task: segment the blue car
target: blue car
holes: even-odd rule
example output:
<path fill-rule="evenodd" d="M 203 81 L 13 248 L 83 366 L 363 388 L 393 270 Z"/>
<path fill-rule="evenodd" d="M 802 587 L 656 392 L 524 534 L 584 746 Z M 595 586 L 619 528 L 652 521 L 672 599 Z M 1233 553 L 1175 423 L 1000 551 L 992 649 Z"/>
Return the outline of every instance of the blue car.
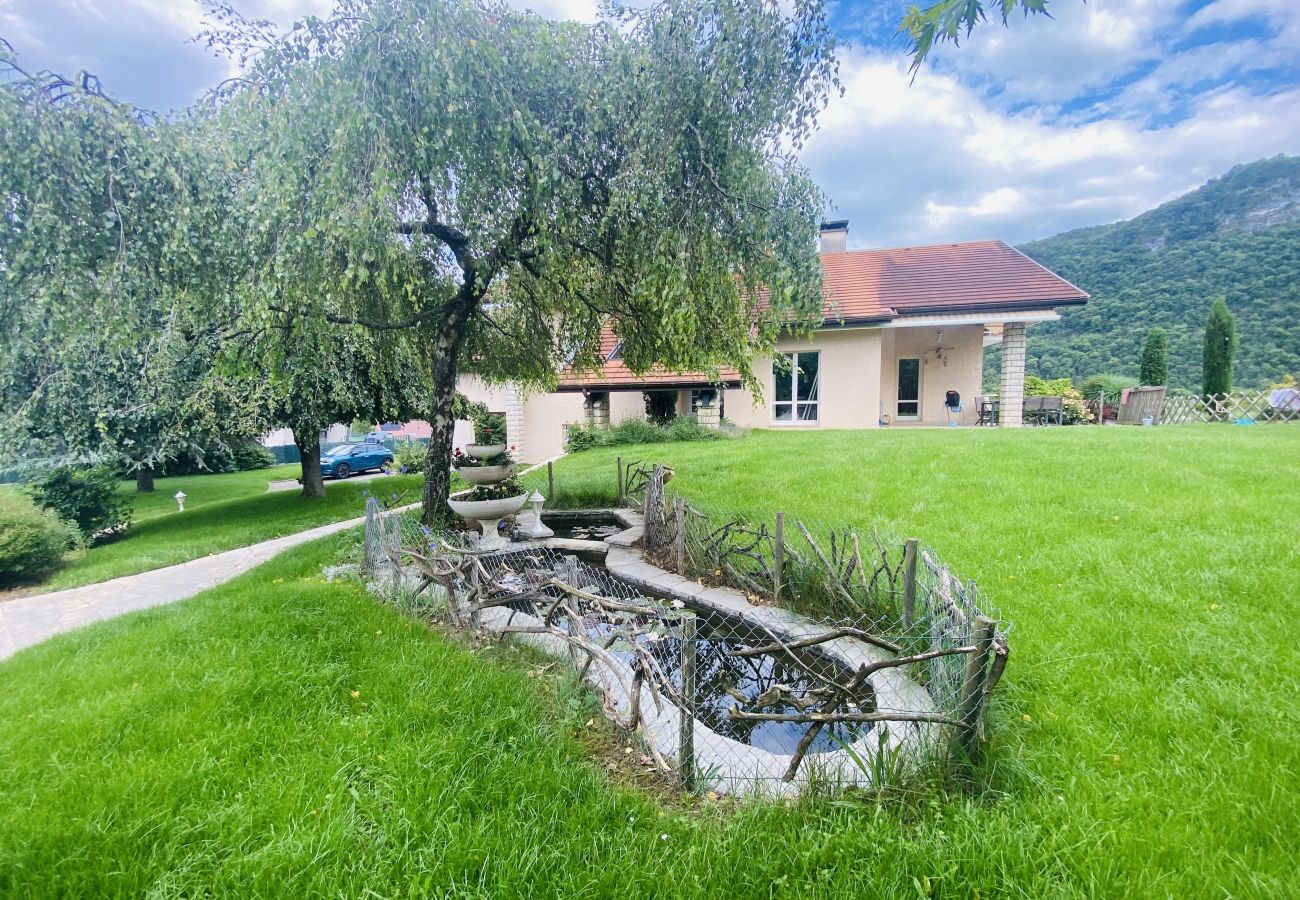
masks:
<path fill-rule="evenodd" d="M 345 444 L 334 447 L 321 455 L 321 468 L 323 476 L 333 476 L 339 479 L 346 479 L 351 475 L 374 469 L 381 469 L 394 461 L 394 454 L 382 445 L 368 441 L 363 443 Z"/>

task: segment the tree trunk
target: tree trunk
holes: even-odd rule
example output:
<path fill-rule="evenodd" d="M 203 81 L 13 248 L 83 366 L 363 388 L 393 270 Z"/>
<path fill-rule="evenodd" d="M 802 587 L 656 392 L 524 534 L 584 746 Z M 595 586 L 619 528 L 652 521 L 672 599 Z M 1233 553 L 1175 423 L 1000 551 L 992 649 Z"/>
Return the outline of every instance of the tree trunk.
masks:
<path fill-rule="evenodd" d="M 300 437 L 300 430 L 293 430 L 295 444 L 301 456 L 302 476 L 302 498 L 316 498 L 325 496 L 325 488 L 321 469 L 319 432 L 313 429 Z"/>
<path fill-rule="evenodd" d="M 454 403 L 457 376 L 456 347 L 449 351 L 442 347 L 441 334 L 433 349 L 432 368 L 432 393 L 429 420 L 431 431 L 424 467 L 423 522 L 431 527 L 450 521 L 452 513 L 447 504 L 450 488 L 450 473 L 455 426 Z"/>
<path fill-rule="evenodd" d="M 458 356 L 467 323 L 478 303 L 471 277 L 445 319 L 440 323 L 432 345 L 430 358 L 432 389 L 429 417 L 431 433 L 425 460 L 422 521 L 431 528 L 449 521 L 454 516 L 447 504 L 450 489 L 451 465 L 455 423 L 454 402 L 457 386 Z"/>
<path fill-rule="evenodd" d="M 136 479 L 136 486 L 137 492 L 153 492 L 155 489 L 153 468 L 148 466 L 143 466 L 137 470 Z"/>

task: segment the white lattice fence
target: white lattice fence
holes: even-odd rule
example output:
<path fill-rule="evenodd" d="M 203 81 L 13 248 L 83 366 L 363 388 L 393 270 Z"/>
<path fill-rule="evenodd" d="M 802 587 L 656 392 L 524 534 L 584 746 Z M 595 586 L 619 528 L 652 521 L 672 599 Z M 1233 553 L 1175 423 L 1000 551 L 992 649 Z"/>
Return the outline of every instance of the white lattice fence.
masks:
<path fill-rule="evenodd" d="M 1162 424 L 1181 424 L 1211 422 L 1234 422 L 1247 419 L 1258 422 L 1300 422 L 1300 391 L 1282 389 L 1267 391 L 1239 391 L 1219 396 L 1182 396 L 1166 398 L 1161 418 Z"/>

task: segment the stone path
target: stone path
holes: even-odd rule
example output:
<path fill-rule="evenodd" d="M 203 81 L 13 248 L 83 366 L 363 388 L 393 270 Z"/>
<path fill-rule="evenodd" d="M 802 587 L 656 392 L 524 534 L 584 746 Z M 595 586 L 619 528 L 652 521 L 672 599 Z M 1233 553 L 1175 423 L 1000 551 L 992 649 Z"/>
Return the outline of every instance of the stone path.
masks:
<path fill-rule="evenodd" d="M 81 626 L 137 610 L 185 599 L 224 582 L 299 544 L 365 523 L 362 516 L 171 566 L 90 585 L 0 603 L 0 661 L 13 655 L 19 650 Z M 547 465 L 543 462 L 516 473 L 522 475 Z M 401 507 L 398 511 L 417 507 L 416 503 Z"/>
<path fill-rule="evenodd" d="M 268 560 L 291 547 L 362 524 L 365 517 L 358 517 L 171 566 L 90 585 L 0 603 L 0 660 L 22 649 L 60 633 L 129 612 L 184 599 L 222 583 Z"/>
<path fill-rule="evenodd" d="M 358 475 L 353 475 L 342 481 L 332 478 L 326 480 L 326 491 L 330 485 L 370 481 L 390 477 L 388 473 L 381 471 Z M 299 479 L 289 479 L 268 481 L 268 492 L 274 492 L 297 491 L 301 490 L 302 486 Z"/>

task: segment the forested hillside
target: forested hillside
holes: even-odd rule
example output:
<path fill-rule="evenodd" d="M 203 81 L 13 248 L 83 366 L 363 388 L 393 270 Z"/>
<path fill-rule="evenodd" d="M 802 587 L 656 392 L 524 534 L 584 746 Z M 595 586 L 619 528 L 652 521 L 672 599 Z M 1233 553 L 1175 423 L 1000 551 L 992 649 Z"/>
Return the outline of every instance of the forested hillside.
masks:
<path fill-rule="evenodd" d="M 1085 377 L 1105 371 L 1136 376 L 1142 343 L 1149 328 L 1159 325 L 1168 331 L 1171 385 L 1196 391 L 1200 390 L 1202 333 L 1212 298 L 1223 294 L 1236 319 L 1240 343 L 1235 380 L 1239 387 L 1262 387 L 1288 373 L 1300 374 L 1300 158 L 1280 156 L 1237 167 L 1197 190 L 1128 221 L 1071 231 L 1022 246 L 1024 252 L 1093 295 L 1086 307 L 1064 311 L 1060 322 L 1035 325 L 1029 333 L 1028 371 L 1046 377 Z"/>

